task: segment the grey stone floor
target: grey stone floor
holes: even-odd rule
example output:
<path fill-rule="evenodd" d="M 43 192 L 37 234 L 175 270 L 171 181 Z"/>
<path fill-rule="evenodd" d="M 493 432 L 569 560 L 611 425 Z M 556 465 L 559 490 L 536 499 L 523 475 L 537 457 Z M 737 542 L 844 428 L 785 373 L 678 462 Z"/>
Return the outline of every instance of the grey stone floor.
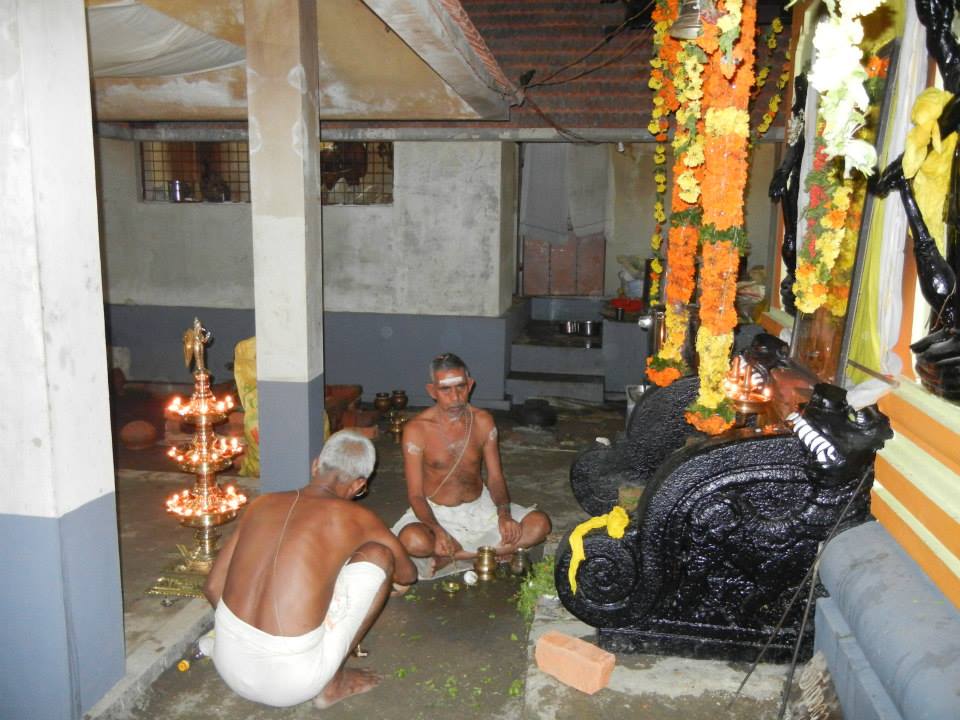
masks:
<path fill-rule="evenodd" d="M 421 582 L 405 598 L 392 598 L 363 645 L 369 656 L 350 663 L 376 669 L 385 681 L 371 693 L 349 699 L 322 713 L 308 704 L 286 709 L 272 709 L 244 701 L 228 691 L 208 659 L 195 660 L 187 672 L 177 671 L 176 663 L 213 619 L 209 607 L 202 600 L 178 600 L 170 604 L 144 593 L 165 565 L 176 543 L 191 543 L 191 531 L 181 528 L 163 512 L 164 497 L 191 483 L 190 477 L 163 470 L 162 446 L 135 458 L 127 451 L 120 466 L 140 465 L 148 470 L 124 469 L 117 476 L 128 666 L 128 677 L 88 715 L 92 718 L 192 720 L 202 718 L 304 718 L 308 717 L 409 719 L 482 718 L 520 719 L 609 718 L 701 719 L 714 718 L 775 718 L 784 667 L 762 665 L 740 698 L 732 700 L 745 668 L 722 663 L 647 656 L 619 656 L 610 687 L 588 697 L 539 672 L 533 660 L 534 641 L 549 627 L 589 638 L 593 630 L 568 615 L 555 601 L 542 601 L 530 628 L 519 615 L 512 599 L 519 581 L 509 576 L 450 595 L 435 584 Z M 613 437 L 624 425 L 624 405 L 588 409 L 572 404 L 561 410 L 557 427 L 545 430 L 520 427 L 506 414 L 498 415 L 503 462 L 514 500 L 546 510 L 554 519 L 553 541 L 586 517 L 569 490 L 568 472 L 575 454 L 598 436 Z M 379 467 L 365 502 L 390 524 L 406 507 L 399 447 L 386 435 L 377 440 Z M 256 493 L 256 481 L 233 478 L 252 495 Z"/>

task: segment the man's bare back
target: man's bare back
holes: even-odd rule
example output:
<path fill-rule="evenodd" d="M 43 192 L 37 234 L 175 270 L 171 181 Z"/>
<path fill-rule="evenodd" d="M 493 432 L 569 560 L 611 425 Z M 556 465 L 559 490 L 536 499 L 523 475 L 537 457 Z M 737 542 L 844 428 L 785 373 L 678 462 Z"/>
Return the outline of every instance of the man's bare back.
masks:
<path fill-rule="evenodd" d="M 247 510 L 231 540 L 236 539 L 222 597 L 236 616 L 253 626 L 272 635 L 297 636 L 317 628 L 325 618 L 338 573 L 360 546 L 368 542 L 389 543 L 392 535 L 376 515 L 355 503 L 307 487 L 299 492 L 274 493 L 257 498 Z"/>
<path fill-rule="evenodd" d="M 312 468 L 311 483 L 298 491 L 264 495 L 250 504 L 237 528 L 218 555 L 204 587 L 205 596 L 216 607 L 213 661 L 226 683 L 245 698 L 282 708 L 312 698 L 317 707 L 325 708 L 346 697 L 372 689 L 381 680 L 377 674 L 365 669 L 344 669 L 347 656 L 374 623 L 386 600 L 391 579 L 405 584 L 416 581 L 417 571 L 401 544 L 376 515 L 351 501 L 364 490 L 375 463 L 375 451 L 368 438 L 343 430 L 330 437 Z"/>

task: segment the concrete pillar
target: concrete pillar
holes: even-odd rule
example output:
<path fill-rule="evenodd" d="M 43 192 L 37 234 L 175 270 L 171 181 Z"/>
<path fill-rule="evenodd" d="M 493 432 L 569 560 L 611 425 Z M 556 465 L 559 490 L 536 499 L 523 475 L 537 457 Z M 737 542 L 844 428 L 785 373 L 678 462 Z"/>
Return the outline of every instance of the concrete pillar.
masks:
<path fill-rule="evenodd" d="M 124 674 L 124 648 L 114 475 L 111 444 L 97 208 L 84 4 L 73 0 L 14 0 L 0 3 L 0 262 L 4 275 L 3 301 L 0 305 L 0 343 L 5 365 L 0 377 L 0 543 L 3 570 L 0 597 L 0 716 L 15 718 L 81 718 Z"/>
<path fill-rule="evenodd" d="M 320 217 L 317 18 L 315 0 L 244 0 L 247 53 L 247 88 L 248 104 L 260 436 L 261 484 L 263 491 L 278 491 L 300 486 L 308 480 L 310 460 L 322 447 L 324 407 L 322 299 L 322 246 Z"/>

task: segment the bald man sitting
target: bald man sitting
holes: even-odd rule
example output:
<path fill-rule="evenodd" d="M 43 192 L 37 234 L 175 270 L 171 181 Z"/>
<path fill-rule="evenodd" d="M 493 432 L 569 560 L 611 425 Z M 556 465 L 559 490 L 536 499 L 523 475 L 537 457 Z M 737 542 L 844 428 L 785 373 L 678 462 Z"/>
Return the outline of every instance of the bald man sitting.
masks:
<path fill-rule="evenodd" d="M 368 439 L 348 429 L 330 436 L 312 467 L 311 482 L 297 491 L 266 494 L 253 501 L 215 561 L 203 591 L 215 609 L 215 642 L 212 654 L 216 668 L 227 685 L 243 698 L 275 707 L 293 706 L 313 698 L 315 706 L 324 709 L 344 698 L 371 690 L 381 678 L 367 669 L 344 669 L 346 658 L 370 628 L 384 607 L 391 581 L 404 584 L 416 581 L 416 569 L 401 544 L 376 515 L 350 500 L 364 492 L 375 462 L 375 450 Z"/>

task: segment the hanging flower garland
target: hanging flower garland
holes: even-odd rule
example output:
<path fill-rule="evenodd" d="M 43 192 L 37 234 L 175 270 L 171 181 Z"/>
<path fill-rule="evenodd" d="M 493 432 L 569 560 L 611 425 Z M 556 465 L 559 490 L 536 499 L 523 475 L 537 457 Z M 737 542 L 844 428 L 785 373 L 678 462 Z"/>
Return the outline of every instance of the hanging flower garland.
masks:
<path fill-rule="evenodd" d="M 805 222 L 803 242 L 798 246 L 794 288 L 797 309 L 805 313 L 812 313 L 822 306 L 827 299 L 829 279 L 840 251 L 846 230 L 847 218 L 852 190 L 852 183 L 845 183 L 840 166 L 832 162 L 826 152 L 826 143 L 823 137 L 824 122 L 818 119 L 812 166 L 803 184 L 810 198 L 804 214 Z"/>
<path fill-rule="evenodd" d="M 804 215 L 805 222 L 803 242 L 798 246 L 794 288 L 797 309 L 805 313 L 812 313 L 824 305 L 836 318 L 846 315 L 849 296 L 849 284 L 855 259 L 861 217 L 866 191 L 866 179 L 862 174 L 844 175 L 842 163 L 828 154 L 826 135 L 826 119 L 819 116 L 812 165 L 804 184 L 809 200 Z M 868 97 L 867 109 L 880 98 L 883 92 L 889 63 L 873 56 L 868 64 L 870 69 L 865 87 Z M 876 134 L 876 119 L 863 115 L 863 124 L 853 140 L 873 146 Z"/>
<path fill-rule="evenodd" d="M 767 108 L 755 130 L 755 137 L 761 137 L 768 131 L 776 117 L 782 103 L 783 91 L 789 80 L 791 69 L 791 54 L 788 49 L 785 54 L 785 59 L 776 82 L 776 89 L 768 101 Z M 761 36 L 758 44 L 768 48 L 768 59 L 774 56 L 779 43 L 780 36 L 784 30 L 784 26 L 780 18 L 775 18 L 767 29 Z M 765 64 L 756 73 L 755 86 L 751 98 L 755 99 L 766 84 L 772 69 L 771 64 Z"/>
<path fill-rule="evenodd" d="M 819 116 L 823 121 L 824 151 L 828 158 L 840 157 L 844 159 L 843 175 L 848 177 L 852 168 L 867 176 L 871 175 L 877 162 L 876 150 L 872 144 L 855 136 L 866 120 L 865 113 L 869 105 L 869 97 L 864 85 L 869 76 L 861 63 L 862 52 L 859 46 L 865 36 L 860 18 L 869 15 L 882 4 L 883 0 L 832 0 L 825 3 L 830 15 L 818 23 L 813 40 L 816 55 L 809 76 L 810 83 L 820 94 Z"/>
<path fill-rule="evenodd" d="M 679 43 L 668 35 L 667 30 L 678 14 L 678 0 L 658 0 L 651 16 L 654 24 L 654 51 L 650 62 L 651 72 L 648 87 L 655 91 L 654 107 L 648 129 L 657 143 L 654 154 L 654 182 L 656 192 L 654 210 L 655 227 L 651 239 L 653 258 L 651 263 L 648 302 L 652 305 L 659 303 L 661 291 L 661 278 L 664 270 L 662 248 L 665 213 L 665 195 L 667 187 L 667 179 L 665 167 L 667 134 L 669 127 L 669 115 L 677 109 L 678 103 L 673 81 L 673 77 Z"/>
<path fill-rule="evenodd" d="M 748 169 L 748 152 L 750 132 L 749 103 L 754 80 L 756 0 L 727 0 L 716 5 L 720 14 L 715 23 L 706 23 L 698 43 L 708 58 L 704 78 L 705 103 L 704 140 L 704 176 L 702 184 L 703 225 L 701 229 L 702 247 L 700 313 L 700 324 L 696 344 L 699 360 L 700 391 L 685 413 L 686 420 L 704 433 L 717 434 L 732 426 L 736 412 L 724 393 L 723 381 L 729 369 L 729 360 L 737 318 L 735 305 L 737 273 L 740 253 L 746 242 L 743 211 Z"/>
<path fill-rule="evenodd" d="M 689 371 L 682 356 L 689 326 L 689 305 L 695 289 L 695 260 L 699 239 L 701 182 L 704 160 L 704 144 L 700 130 L 703 92 L 703 63 L 707 56 L 692 42 L 682 42 L 673 81 L 679 106 L 676 112 L 676 128 L 672 145 L 675 158 L 673 173 L 675 178 L 671 196 L 671 219 L 668 237 L 667 259 L 668 271 L 665 318 L 666 335 L 658 354 L 648 360 L 647 377 L 660 386 L 668 385 Z"/>
<path fill-rule="evenodd" d="M 844 317 L 847 312 L 853 269 L 855 263 L 863 212 L 867 193 L 867 179 L 861 175 L 855 175 L 844 179 L 844 186 L 851 189 L 850 206 L 847 214 L 841 247 L 833 270 L 827 283 L 827 294 L 824 304 L 834 317 Z M 858 134 L 859 138 L 874 144 L 876 140 L 879 117 L 879 102 L 884 94 L 890 60 L 873 55 L 867 61 L 866 69 L 868 77 L 866 87 L 870 101 L 870 108 L 866 117 L 866 124 Z"/>

